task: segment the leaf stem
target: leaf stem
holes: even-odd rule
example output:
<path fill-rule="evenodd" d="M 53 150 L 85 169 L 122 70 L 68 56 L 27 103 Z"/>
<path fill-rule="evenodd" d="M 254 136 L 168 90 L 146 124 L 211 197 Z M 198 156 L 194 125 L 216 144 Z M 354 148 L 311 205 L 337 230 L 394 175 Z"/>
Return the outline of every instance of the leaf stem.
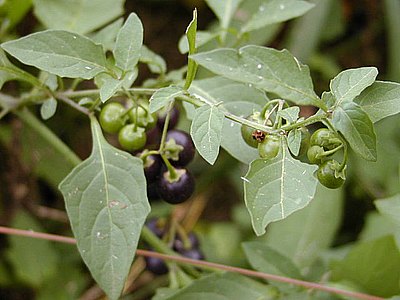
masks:
<path fill-rule="evenodd" d="M 58 93 L 59 94 L 54 94 L 55 98 L 59 99 L 60 100 L 70 106 L 77 110 L 86 115 L 89 115 L 90 113 L 90 111 L 86 108 L 78 104 L 71 99 L 62 94 Z"/>
<path fill-rule="evenodd" d="M 282 130 L 289 131 L 293 129 L 294 129 L 310 125 L 317 122 L 321 122 L 327 119 L 327 115 L 325 113 L 323 114 L 317 114 L 310 117 L 302 121 L 291 124 L 286 125 L 281 127 Z"/>
<path fill-rule="evenodd" d="M 26 107 L 21 110 L 15 111 L 14 112 L 24 123 L 30 127 L 50 144 L 54 147 L 54 149 L 64 156 L 64 157 L 71 165 L 76 166 L 81 162 L 81 159 L 56 135 L 46 126 L 31 113 Z"/>
<path fill-rule="evenodd" d="M 149 243 L 150 241 L 154 242 L 154 248 L 158 251 L 164 252 L 168 254 L 163 254 L 146 250 L 137 249 L 136 253 L 141 256 L 161 258 L 162 259 L 175 261 L 181 264 L 189 264 L 201 268 L 209 270 L 220 270 L 230 272 L 239 273 L 243 275 L 291 284 L 305 288 L 319 290 L 327 292 L 351 297 L 364 300 L 384 300 L 384 298 L 357 292 L 343 290 L 317 283 L 300 280 L 262 272 L 209 262 L 196 260 L 184 257 L 178 255 L 158 239 L 148 228 L 144 227 L 142 231 L 142 237 Z M 0 233 L 12 235 L 16 235 L 41 239 L 72 244 L 76 244 L 76 240 L 73 238 L 51 234 L 11 228 L 0 226 Z"/>

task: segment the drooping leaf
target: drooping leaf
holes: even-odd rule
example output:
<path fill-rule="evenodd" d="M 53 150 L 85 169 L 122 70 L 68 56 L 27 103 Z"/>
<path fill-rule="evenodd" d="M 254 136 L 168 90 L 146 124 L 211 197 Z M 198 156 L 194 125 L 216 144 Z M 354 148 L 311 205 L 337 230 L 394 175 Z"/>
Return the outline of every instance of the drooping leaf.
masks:
<path fill-rule="evenodd" d="M 143 45 L 141 49 L 141 51 L 140 62 L 145 63 L 147 64 L 151 72 L 158 74 L 163 74 L 165 73 L 167 69 L 165 60 L 160 56 L 145 46 Z"/>
<path fill-rule="evenodd" d="M 80 164 L 61 182 L 59 187 L 64 197 L 68 214 L 79 251 L 94 278 L 110 299 L 118 299 L 122 290 L 132 262 L 136 249 L 142 226 L 150 209 L 146 194 L 146 184 L 141 160 L 123 151 L 117 149 L 108 144 L 102 135 L 100 126 L 94 116 L 91 116 L 91 125 L 93 140 L 93 148 L 91 156 Z"/>
<path fill-rule="evenodd" d="M 297 156 L 299 153 L 301 144 L 302 134 L 300 129 L 294 129 L 288 132 L 287 141 L 289 149 L 294 156 Z"/>
<path fill-rule="evenodd" d="M 317 179 L 312 175 L 317 167 L 300 162 L 293 158 L 285 146 L 280 152 L 276 158 L 270 160 L 258 159 L 252 162 L 245 177 L 244 184 L 245 202 L 250 215 L 254 231 L 258 236 L 264 234 L 266 226 L 272 222 L 284 219 L 294 212 L 304 207 L 313 199 L 317 184 Z"/>
<path fill-rule="evenodd" d="M 105 102 L 113 96 L 114 96 L 116 92 L 120 89 L 123 83 L 123 81 L 114 78 L 105 74 L 107 77 L 106 79 L 102 79 L 104 80 L 102 85 L 100 89 L 100 99 L 103 103 Z"/>
<path fill-rule="evenodd" d="M 117 36 L 115 46 L 113 52 L 115 59 L 116 66 L 120 68 L 125 72 L 133 70 L 139 60 L 141 53 L 141 49 L 143 42 L 143 26 L 139 18 L 135 13 L 131 13 L 120 30 Z"/>
<path fill-rule="evenodd" d="M 165 300 L 231 300 L 270 300 L 275 299 L 276 295 L 275 289 L 251 279 L 234 273 L 225 273 L 223 274 L 213 274 L 202 278 L 195 281 L 191 284 L 169 297 L 165 298 Z"/>
<path fill-rule="evenodd" d="M 193 14 L 193 18 L 186 30 L 186 35 L 188 43 L 189 49 L 189 53 L 190 55 L 195 53 L 197 48 L 196 44 L 197 24 L 197 11 L 198 10 L 194 9 Z M 184 89 L 187 90 L 190 86 L 195 77 L 197 70 L 198 65 L 197 64 L 193 59 L 189 57 L 188 60 L 188 65 L 185 83 L 184 85 Z"/>
<path fill-rule="evenodd" d="M 55 114 L 57 106 L 57 101 L 52 97 L 43 102 L 43 103 L 41 106 L 40 112 L 42 119 L 46 120 L 50 118 Z"/>
<path fill-rule="evenodd" d="M 241 243 L 247 258 L 251 265 L 254 269 L 261 272 L 274 274 L 298 279 L 302 279 L 302 276 L 298 268 L 292 261 L 290 258 L 282 254 L 270 247 L 266 245 L 262 242 L 254 241 L 256 242 L 249 242 Z"/>
<path fill-rule="evenodd" d="M 264 1 L 259 7 L 257 12 L 253 14 L 247 23 L 242 27 L 242 32 L 247 32 L 259 29 L 268 25 L 269 25 L 286 21 L 290 19 L 298 17 L 304 14 L 316 5 L 306 1 L 290 0 L 271 0 L 269 1 Z"/>
<path fill-rule="evenodd" d="M 13 268 L 14 272 L 18 279 L 25 283 L 34 287 L 39 287 L 57 273 L 57 263 L 58 257 L 53 245 L 50 241 L 31 239 L 25 237 L 11 236 L 8 239 L 10 244 L 6 254 Z M 22 211 L 19 211 L 10 225 L 15 228 L 40 232 L 45 230 L 30 216 Z"/>
<path fill-rule="evenodd" d="M 292 123 L 296 122 L 299 116 L 300 110 L 301 109 L 297 106 L 292 106 L 294 107 L 291 107 L 278 111 L 278 115 L 283 118 L 290 123 Z"/>
<path fill-rule="evenodd" d="M 105 51 L 111 51 L 114 49 L 117 36 L 120 29 L 123 23 L 123 18 L 120 18 L 115 21 L 98 31 L 91 35 L 90 36 L 90 37 L 94 42 L 102 45 Z"/>
<path fill-rule="evenodd" d="M 261 107 L 269 100 L 263 92 L 249 85 L 237 82 L 221 77 L 213 77 L 207 79 L 197 80 L 193 82 L 189 90 L 190 93 L 204 102 L 210 105 L 217 105 L 236 115 L 248 116 L 255 111 L 261 111 Z M 221 146 L 231 154 L 235 158 L 244 163 L 249 163 L 258 157 L 258 153 L 257 149 L 248 146 L 244 141 L 241 135 L 241 124 L 225 119 L 223 127 L 223 133 L 221 141 Z"/>
<path fill-rule="evenodd" d="M 196 108 L 196 113 L 192 122 L 190 130 L 191 135 L 196 148 L 199 153 L 206 161 L 212 165 L 216 160 L 218 156 L 221 142 L 222 128 L 223 130 L 224 114 L 215 106 L 204 105 L 197 109 Z"/>
<path fill-rule="evenodd" d="M 326 188 L 318 183 L 315 195 L 309 205 L 303 209 L 294 213 L 287 218 L 283 220 L 270 224 L 268 228 L 268 233 L 265 237 L 266 244 L 286 256 L 291 258 L 296 265 L 302 270 L 311 266 L 322 252 L 330 247 L 334 240 L 336 232 L 341 224 L 341 218 L 343 202 L 343 189 L 338 189 L 334 190 Z"/>
<path fill-rule="evenodd" d="M 119 16 L 123 14 L 123 8 L 124 0 L 105 1 L 101 0 L 34 0 L 34 13 L 43 24 L 49 29 L 54 29 L 67 30 L 82 34 L 85 34 L 101 27 Z"/>
<path fill-rule="evenodd" d="M 378 71 L 375 67 L 361 67 L 363 68 L 351 69 L 345 70 L 340 73 L 334 78 L 332 80 L 330 84 L 331 92 L 335 96 L 336 100 L 335 106 L 339 106 L 346 101 L 351 101 L 375 81 Z"/>
<path fill-rule="evenodd" d="M 149 109 L 150 113 L 153 113 L 164 107 L 166 107 L 174 98 L 183 94 L 184 92 L 182 88 L 177 86 L 170 86 L 168 87 L 162 88 L 158 90 L 151 96 L 149 105 Z"/>
<path fill-rule="evenodd" d="M 318 97 L 313 90 L 313 86 L 308 67 L 299 63 L 287 50 L 279 51 L 275 49 L 265 47 L 250 45 L 237 50 L 231 49 L 219 49 L 196 54 L 191 56 L 198 64 L 208 69 L 214 73 L 236 81 L 252 84 L 256 87 L 276 94 L 280 97 L 291 101 L 299 105 L 314 105 L 318 107 L 325 107 L 324 103 Z"/>
<path fill-rule="evenodd" d="M 355 100 L 361 107 L 369 116 L 371 118 L 372 122 L 376 122 L 382 119 L 392 115 L 400 113 L 400 83 L 391 82 L 377 81 L 363 91 Z"/>
<path fill-rule="evenodd" d="M 383 297 L 389 297 L 400 293 L 399 283 L 400 277 L 400 252 L 396 246 L 392 236 L 387 236 L 376 240 L 360 243 L 353 247 L 346 257 L 341 261 L 335 262 L 332 267 L 332 281 L 347 280 L 353 282 L 364 289 L 368 293 Z"/>
<path fill-rule="evenodd" d="M 359 105 L 353 102 L 343 102 L 340 106 L 336 107 L 333 113 L 332 122 L 335 128 L 341 132 L 355 152 L 365 159 L 372 161 L 376 161 L 377 157 L 376 148 L 376 137 L 372 121 L 369 118 L 367 114 L 363 111 Z"/>
<path fill-rule="evenodd" d="M 220 23 L 220 27 L 224 29 L 227 29 L 234 14 L 239 6 L 243 0 L 227 0 L 223 1 L 217 0 L 206 0 L 207 5 L 209 6 L 218 18 Z"/>
<path fill-rule="evenodd" d="M 54 30 L 45 31 L 34 33 L 16 40 L 11 41 L 1 44 L 2 48 L 25 64 L 34 66 L 44 71 L 63 77 L 90 79 L 101 72 L 106 72 L 106 62 L 102 47 L 84 36 L 65 31 Z"/>

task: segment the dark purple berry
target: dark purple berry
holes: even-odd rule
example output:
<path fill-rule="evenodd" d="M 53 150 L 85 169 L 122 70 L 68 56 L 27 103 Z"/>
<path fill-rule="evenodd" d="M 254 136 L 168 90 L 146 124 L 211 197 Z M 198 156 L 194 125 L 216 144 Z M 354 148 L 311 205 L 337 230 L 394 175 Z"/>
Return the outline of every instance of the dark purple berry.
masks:
<path fill-rule="evenodd" d="M 147 183 L 147 196 L 149 201 L 154 202 L 161 199 L 160 198 L 160 197 L 157 190 L 158 182 L 157 181 L 153 182 Z"/>
<path fill-rule="evenodd" d="M 198 248 L 199 244 L 199 241 L 196 235 L 192 232 L 190 232 L 187 236 L 187 237 L 189 241 L 189 248 L 185 248 L 184 242 L 183 242 L 182 238 L 178 235 L 174 241 L 173 247 L 177 252 L 181 253 L 186 250 Z"/>
<path fill-rule="evenodd" d="M 178 204 L 183 202 L 189 198 L 193 194 L 195 187 L 195 182 L 194 178 L 188 170 L 184 169 L 175 169 L 179 177 L 176 181 L 171 181 L 168 171 L 162 173 L 162 175 L 159 179 L 158 184 L 158 193 L 161 198 L 167 202 L 171 204 Z"/>
<path fill-rule="evenodd" d="M 168 129 L 173 129 L 177 124 L 179 120 L 180 112 L 177 107 L 173 107 L 170 113 L 170 117 L 168 127 Z M 162 130 L 164 126 L 166 118 L 166 111 L 158 113 L 157 127 Z"/>
<path fill-rule="evenodd" d="M 175 140 L 175 143 L 182 146 L 183 150 L 179 153 L 179 158 L 177 161 L 173 160 L 170 160 L 171 164 L 175 166 L 181 166 L 181 167 L 185 166 L 194 158 L 195 152 L 195 147 L 193 142 L 189 134 L 183 131 L 179 130 L 170 130 L 167 132 L 166 141 L 167 141 L 171 139 Z"/>
<path fill-rule="evenodd" d="M 188 258 L 198 260 L 202 260 L 204 259 L 204 255 L 202 253 L 199 249 L 188 249 L 190 250 L 185 250 L 179 253 L 182 255 Z"/>
<path fill-rule="evenodd" d="M 155 218 L 151 218 L 153 219 L 149 219 L 145 224 L 157 237 L 162 238 L 162 237 L 164 234 L 164 228 L 161 223 L 160 225 L 160 220 Z"/>
<path fill-rule="evenodd" d="M 161 137 L 161 132 L 159 128 L 157 127 L 155 127 L 146 131 L 146 136 L 147 140 L 146 145 L 146 149 L 150 149 L 148 150 L 154 149 L 158 149 L 160 143 Z"/>
<path fill-rule="evenodd" d="M 151 155 L 147 156 L 145 161 L 144 164 L 144 172 L 147 182 L 147 183 L 154 182 L 158 177 L 160 173 L 162 165 L 162 160 L 160 156 L 158 155 Z"/>
<path fill-rule="evenodd" d="M 162 259 L 154 257 L 145 257 L 146 265 L 147 270 L 148 270 L 154 274 L 157 275 L 162 275 L 168 273 L 168 268 L 164 261 Z"/>

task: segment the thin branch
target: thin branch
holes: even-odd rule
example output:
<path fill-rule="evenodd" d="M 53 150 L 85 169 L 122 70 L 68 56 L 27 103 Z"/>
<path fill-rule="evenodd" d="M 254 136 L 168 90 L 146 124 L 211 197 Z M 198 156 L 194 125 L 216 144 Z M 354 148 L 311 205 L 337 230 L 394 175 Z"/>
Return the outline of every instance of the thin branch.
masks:
<path fill-rule="evenodd" d="M 55 94 L 55 97 L 68 105 L 81 112 L 85 114 L 85 115 L 89 115 L 90 113 L 90 111 L 86 108 L 78 104 L 71 99 L 62 94 Z"/>
<path fill-rule="evenodd" d="M 365 300 L 384 300 L 384 298 L 379 297 L 357 292 L 343 290 L 320 284 L 271 274 L 235 267 L 215 263 L 204 261 L 200 261 L 180 256 L 167 255 L 152 251 L 137 249 L 136 254 L 142 256 L 159 258 L 162 259 L 175 261 L 179 263 L 189 264 L 195 266 L 206 269 L 219 270 L 238 273 L 248 276 L 291 284 L 303 287 L 305 288 L 318 290 Z M 0 233 L 30 237 L 71 244 L 76 244 L 76 240 L 73 238 L 50 234 L 17 229 L 0 226 Z"/>
<path fill-rule="evenodd" d="M 30 208 L 32 208 L 34 214 L 41 218 L 52 220 L 65 223 L 68 223 L 68 217 L 66 213 L 64 211 L 39 205 L 34 205 Z"/>

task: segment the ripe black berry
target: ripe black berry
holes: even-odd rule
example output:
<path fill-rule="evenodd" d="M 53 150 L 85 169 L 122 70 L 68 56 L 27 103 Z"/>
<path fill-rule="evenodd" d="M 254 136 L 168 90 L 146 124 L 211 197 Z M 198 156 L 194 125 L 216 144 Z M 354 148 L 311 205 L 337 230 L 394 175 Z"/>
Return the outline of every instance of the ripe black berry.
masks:
<path fill-rule="evenodd" d="M 144 164 L 144 173 L 148 184 L 149 183 L 155 181 L 158 177 L 160 173 L 162 165 L 162 160 L 159 155 L 150 155 L 148 156 L 147 156 L 145 161 Z"/>
<path fill-rule="evenodd" d="M 157 237 L 162 238 L 162 237 L 164 234 L 164 228 L 165 227 L 161 226 L 159 219 L 154 218 L 147 221 L 145 225 L 149 228 L 149 230 L 153 232 Z"/>
<path fill-rule="evenodd" d="M 162 275 L 168 273 L 168 268 L 163 260 L 159 258 L 153 257 L 145 257 L 146 265 L 146 269 L 153 273 L 154 274 L 158 275 Z"/>
<path fill-rule="evenodd" d="M 187 234 L 187 237 L 189 241 L 189 248 L 185 248 L 185 244 L 181 237 L 178 235 L 174 241 L 173 246 L 174 250 L 175 250 L 180 253 L 181 253 L 190 249 L 195 249 L 199 247 L 199 241 L 196 235 L 192 232 L 191 232 Z"/>
<path fill-rule="evenodd" d="M 181 203 L 188 199 L 193 194 L 195 187 L 195 182 L 194 178 L 188 170 L 184 169 L 175 169 L 178 174 L 179 178 L 175 180 L 171 180 L 170 176 L 168 171 L 162 173 L 159 179 L 158 184 L 158 193 L 161 198 L 167 202 L 171 204 L 176 204 Z"/>
<path fill-rule="evenodd" d="M 167 132 L 166 141 L 167 141 L 171 139 L 174 139 L 176 144 L 180 145 L 184 148 L 183 149 L 179 154 L 179 158 L 177 161 L 173 160 L 171 160 L 171 164 L 175 166 L 181 166 L 181 167 L 185 166 L 194 158 L 195 152 L 195 147 L 193 142 L 189 134 L 183 131 L 179 130 L 170 130 Z"/>
<path fill-rule="evenodd" d="M 190 250 L 185 250 L 179 253 L 182 255 L 188 258 L 194 259 L 197 260 L 203 260 L 204 258 L 204 256 L 200 250 L 196 249 L 188 249 Z"/>
<path fill-rule="evenodd" d="M 173 129 L 177 124 L 179 120 L 180 112 L 177 107 L 173 107 L 170 113 L 170 117 L 168 125 L 168 129 Z M 158 114 L 157 127 L 162 130 L 164 126 L 166 118 L 166 112 L 161 112 Z"/>

